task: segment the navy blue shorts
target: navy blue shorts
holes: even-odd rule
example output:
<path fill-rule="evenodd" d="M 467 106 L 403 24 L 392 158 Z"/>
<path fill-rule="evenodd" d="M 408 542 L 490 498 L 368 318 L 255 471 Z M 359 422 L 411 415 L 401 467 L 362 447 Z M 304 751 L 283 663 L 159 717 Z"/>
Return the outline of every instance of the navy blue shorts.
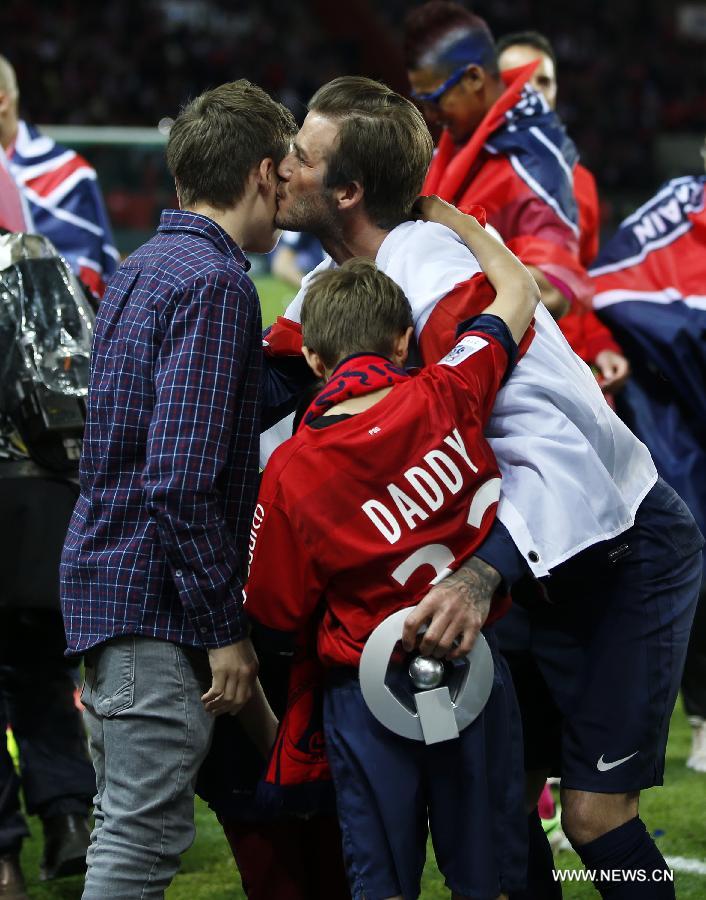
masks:
<path fill-rule="evenodd" d="M 616 538 L 591 548 L 557 569 L 544 583 L 548 603 L 525 595 L 523 604 L 495 626 L 499 644 L 513 672 L 522 714 L 527 769 L 550 769 L 562 778 L 563 787 L 591 792 L 616 793 L 636 791 L 662 783 L 669 723 L 679 688 L 702 573 L 701 548 L 703 540 L 686 505 L 668 485 L 660 479 L 640 506 L 634 526 Z"/>
<path fill-rule="evenodd" d="M 346 866 L 354 900 L 379 900 L 400 894 L 407 900 L 419 897 L 429 830 L 439 868 L 451 890 L 478 900 L 494 900 L 499 894 L 521 889 L 525 883 L 527 846 L 521 731 L 518 708 L 506 664 L 493 647 L 492 628 L 485 632 L 495 659 L 495 677 L 492 692 L 483 713 L 454 740 L 430 746 L 392 734 L 373 717 L 364 702 L 356 675 L 351 671 L 330 680 L 325 694 L 324 715 L 327 754 L 334 778 Z"/>

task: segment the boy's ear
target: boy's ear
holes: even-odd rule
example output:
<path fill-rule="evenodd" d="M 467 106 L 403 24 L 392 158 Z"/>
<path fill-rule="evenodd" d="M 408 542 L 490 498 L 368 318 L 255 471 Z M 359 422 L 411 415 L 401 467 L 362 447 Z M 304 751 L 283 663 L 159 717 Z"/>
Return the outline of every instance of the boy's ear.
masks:
<path fill-rule="evenodd" d="M 339 210 L 351 210 L 362 202 L 364 194 L 364 188 L 358 181 L 352 181 L 345 185 L 333 189 L 333 194 Z"/>
<path fill-rule="evenodd" d="M 407 330 L 396 338 L 393 347 L 391 361 L 399 367 L 403 367 L 407 360 L 409 349 L 409 344 L 415 329 L 410 325 Z"/>
<path fill-rule="evenodd" d="M 256 172 L 257 183 L 260 188 L 271 188 L 276 182 L 276 174 L 275 165 L 273 159 L 268 157 L 261 160 Z"/>
<path fill-rule="evenodd" d="M 302 352 L 310 368 L 318 378 L 325 379 L 325 367 L 323 362 L 318 354 L 307 347 L 303 345 Z"/>

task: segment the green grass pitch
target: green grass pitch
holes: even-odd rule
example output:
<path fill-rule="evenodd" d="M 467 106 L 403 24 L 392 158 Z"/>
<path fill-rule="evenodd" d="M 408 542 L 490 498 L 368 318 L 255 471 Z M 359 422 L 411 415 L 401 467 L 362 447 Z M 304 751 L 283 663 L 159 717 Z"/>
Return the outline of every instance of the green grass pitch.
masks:
<path fill-rule="evenodd" d="M 256 283 L 261 302 L 263 325 L 266 326 L 272 323 L 277 317 L 283 313 L 290 300 L 294 298 L 297 289 L 276 278 L 267 275 L 256 278 Z"/>
<path fill-rule="evenodd" d="M 688 725 L 680 705 L 673 715 L 665 779 L 666 787 L 645 792 L 641 804 L 641 814 L 651 832 L 658 833 L 657 842 L 665 856 L 676 856 L 706 861 L 706 776 L 694 773 L 684 768 L 690 741 Z M 166 896 L 168 900 L 238 900 L 245 897 L 230 852 L 217 820 L 201 802 L 196 803 L 197 836 L 195 843 L 185 856 L 180 870 Z M 41 827 L 38 819 L 29 821 L 33 837 L 25 842 L 22 861 L 27 879 L 29 896 L 35 900 L 79 900 L 81 893 L 81 878 L 69 878 L 47 884 L 38 882 L 38 868 L 41 849 Z M 263 323 L 268 324 L 284 311 L 295 290 L 268 276 L 257 279 L 263 310 Z M 675 881 L 677 897 L 681 900 L 702 900 L 706 895 L 706 876 L 677 873 Z M 449 896 L 436 867 L 430 846 L 422 893 L 423 900 L 435 900 Z M 564 884 L 564 897 L 568 900 L 587 900 L 598 896 L 591 885 Z M 581 865 L 573 852 L 561 852 L 556 859 L 559 868 L 577 868 Z"/>
<path fill-rule="evenodd" d="M 652 833 L 660 832 L 657 842 L 665 856 L 677 856 L 706 861 L 706 830 L 704 823 L 706 804 L 706 777 L 687 770 L 684 763 L 689 749 L 689 728 L 680 705 L 673 715 L 664 787 L 644 792 L 641 805 L 641 814 Z M 217 820 L 204 804 L 196 802 L 197 835 L 195 843 L 185 856 L 180 870 L 166 894 L 167 900 L 244 900 L 239 878 L 227 844 Z M 82 880 L 75 877 L 44 884 L 38 882 L 38 869 L 41 850 L 41 825 L 37 819 L 30 819 L 32 838 L 24 843 L 22 861 L 31 900 L 80 900 Z M 702 900 L 706 895 L 706 876 L 677 873 L 674 881 L 679 900 Z M 449 896 L 436 867 L 430 845 L 422 892 L 423 900 L 438 900 Z M 587 900 L 598 897 L 591 885 L 564 884 L 564 897 L 568 900 Z M 573 852 L 561 852 L 556 859 L 559 868 L 580 868 L 578 858 Z"/>

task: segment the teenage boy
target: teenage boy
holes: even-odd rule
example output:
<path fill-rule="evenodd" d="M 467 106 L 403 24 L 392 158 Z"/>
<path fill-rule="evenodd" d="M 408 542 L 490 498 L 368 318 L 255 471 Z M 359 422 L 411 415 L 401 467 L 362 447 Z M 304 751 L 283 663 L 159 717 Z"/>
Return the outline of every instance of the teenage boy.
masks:
<path fill-rule="evenodd" d="M 472 218 L 454 212 L 459 233 L 469 244 L 498 294 L 483 315 L 460 324 L 457 346 L 439 363 L 414 376 L 403 370 L 413 329 L 412 311 L 401 289 L 369 260 L 353 259 L 312 279 L 302 310 L 304 353 L 311 368 L 327 384 L 309 408 L 295 436 L 274 453 L 265 472 L 253 524 L 253 556 L 247 590 L 247 611 L 264 627 L 301 634 L 307 625 L 316 630 L 317 655 L 328 673 L 324 709 L 326 752 L 336 788 L 346 864 L 353 898 L 418 898 L 429 821 L 438 863 L 455 898 L 496 898 L 523 885 L 525 862 L 523 780 L 516 705 L 505 665 L 493 649 L 496 679 L 485 711 L 454 740 L 431 747 L 393 735 L 373 717 L 362 698 L 357 672 L 363 646 L 376 626 L 391 614 L 420 600 L 433 577 L 457 568 L 485 538 L 493 522 L 500 488 L 499 469 L 483 434 L 498 388 L 514 364 L 520 341 L 531 321 L 540 291 L 521 263 Z M 275 747 L 275 764 L 291 764 L 279 751 L 287 745 L 286 720 Z M 434 197 L 421 203 L 427 217 L 448 205 Z M 291 709 L 301 702 L 300 684 L 294 675 L 290 690 Z M 495 600 L 488 623 L 503 613 L 503 602 Z M 308 734 L 313 756 L 320 744 Z M 492 628 L 485 628 L 486 637 L 493 648 Z"/>
<path fill-rule="evenodd" d="M 209 746 L 215 714 L 237 711 L 251 696 L 258 668 L 242 606 L 242 566 L 256 494 L 261 365 L 261 322 L 259 304 L 243 251 L 268 252 L 275 245 L 276 167 L 286 152 L 295 125 L 291 113 L 245 80 L 207 90 L 183 109 L 170 132 L 167 155 L 182 209 L 164 211 L 157 234 L 128 258 L 114 276 L 100 306 L 93 349 L 86 427 L 80 471 L 81 493 L 67 534 L 61 566 L 62 601 L 69 655 L 85 654 L 86 674 L 83 699 L 98 787 L 84 898 L 162 897 L 193 837 L 194 780 Z"/>

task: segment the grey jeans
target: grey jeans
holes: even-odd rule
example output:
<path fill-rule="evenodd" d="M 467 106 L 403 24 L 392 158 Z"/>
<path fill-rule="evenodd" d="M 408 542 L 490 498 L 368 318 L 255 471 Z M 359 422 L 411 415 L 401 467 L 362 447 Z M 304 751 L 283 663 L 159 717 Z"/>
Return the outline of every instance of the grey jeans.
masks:
<path fill-rule="evenodd" d="M 91 753 L 96 773 L 95 824 L 87 857 L 87 871 L 83 900 L 137 900 L 141 898 L 162 898 L 179 866 L 180 855 L 192 844 L 195 832 L 193 810 L 195 777 L 210 745 L 214 721 L 199 700 L 211 683 L 207 653 L 139 635 L 109 640 L 86 654 L 85 682 L 82 694 Z"/>

